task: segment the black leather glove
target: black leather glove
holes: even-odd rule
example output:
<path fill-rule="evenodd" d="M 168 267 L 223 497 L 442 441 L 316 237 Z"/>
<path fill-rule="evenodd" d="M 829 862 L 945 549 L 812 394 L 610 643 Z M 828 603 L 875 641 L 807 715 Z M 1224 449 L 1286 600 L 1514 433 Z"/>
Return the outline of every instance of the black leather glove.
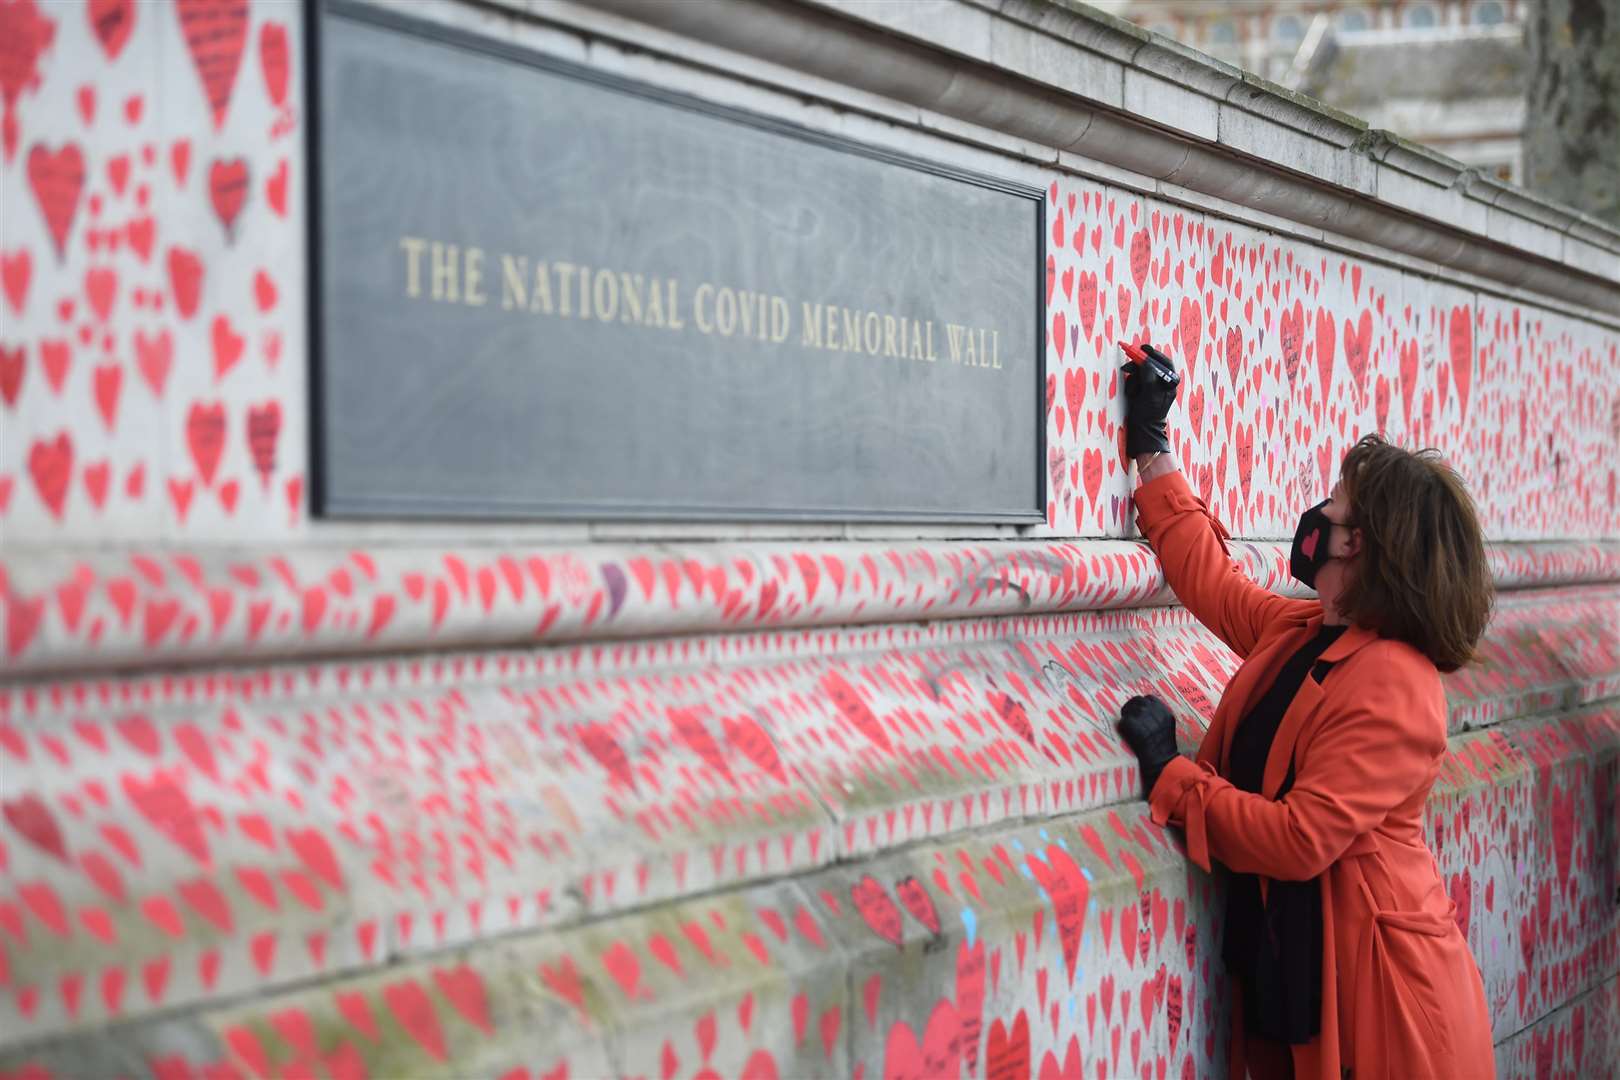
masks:
<path fill-rule="evenodd" d="M 1124 346 L 1133 359 L 1119 369 L 1124 373 L 1123 392 L 1125 399 L 1126 454 L 1132 457 L 1157 452 L 1169 452 L 1171 448 L 1165 425 L 1167 414 L 1176 397 L 1181 379 L 1170 358 L 1150 345 L 1142 345 L 1139 350 L 1146 357 L 1138 363 L 1134 358 L 1134 347 Z"/>
<path fill-rule="evenodd" d="M 1119 729 L 1126 742 L 1138 757 L 1141 765 L 1145 797 L 1150 794 L 1165 766 L 1178 755 L 1174 717 L 1168 706 L 1155 695 L 1131 697 L 1121 708 Z"/>

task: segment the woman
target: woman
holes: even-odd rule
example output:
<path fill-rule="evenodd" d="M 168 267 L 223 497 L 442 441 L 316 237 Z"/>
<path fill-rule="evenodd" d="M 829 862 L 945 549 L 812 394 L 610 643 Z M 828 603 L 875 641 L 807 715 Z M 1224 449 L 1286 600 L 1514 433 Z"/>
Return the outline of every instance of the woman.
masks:
<path fill-rule="evenodd" d="M 1316 601 L 1281 598 L 1250 582 L 1226 554 L 1226 531 L 1187 486 L 1166 437 L 1165 418 L 1179 382 L 1167 357 L 1126 347 L 1137 363 L 1126 365 L 1127 450 L 1139 464 L 1138 521 L 1177 596 L 1195 616 L 1242 657 L 1194 760 L 1176 754 L 1173 714 L 1157 697 L 1134 697 L 1122 710 L 1121 731 L 1140 760 L 1153 820 L 1185 827 L 1189 857 L 1206 870 L 1217 861 L 1230 873 L 1224 959 L 1235 980 L 1231 1076 L 1373 1080 L 1439 1076 L 1464 1080 L 1495 1076 L 1491 1030 L 1483 985 L 1424 837 L 1423 810 L 1447 745 L 1447 714 L 1440 674 L 1467 663 L 1490 617 L 1492 588 L 1476 513 L 1458 477 L 1431 452 L 1412 454 L 1369 435 L 1347 454 L 1331 498 L 1303 513 L 1292 544 L 1291 571 L 1319 594 Z"/>

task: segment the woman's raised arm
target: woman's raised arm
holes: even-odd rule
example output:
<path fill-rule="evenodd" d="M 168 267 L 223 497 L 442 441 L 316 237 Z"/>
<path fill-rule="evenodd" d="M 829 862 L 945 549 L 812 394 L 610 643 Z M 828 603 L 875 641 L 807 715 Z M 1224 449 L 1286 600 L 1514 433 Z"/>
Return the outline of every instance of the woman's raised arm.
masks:
<path fill-rule="evenodd" d="M 1314 602 L 1277 596 L 1249 579 L 1224 546 L 1230 535 L 1187 484 L 1180 469 L 1172 469 L 1140 486 L 1135 494 L 1138 527 L 1158 557 L 1170 587 L 1185 608 L 1241 656 L 1247 656 L 1272 623 L 1288 614 L 1311 614 L 1320 607 Z"/>
<path fill-rule="evenodd" d="M 1165 421 L 1181 381 L 1169 357 L 1149 347 L 1124 346 L 1132 361 L 1123 366 L 1126 409 L 1126 451 L 1137 459 L 1142 483 L 1135 495 L 1139 528 L 1158 556 L 1171 589 L 1189 611 L 1240 655 L 1246 656 L 1271 623 L 1290 612 L 1310 613 L 1316 606 L 1311 602 L 1278 597 L 1252 582 L 1229 556 L 1226 530 L 1188 486 L 1170 446 Z"/>

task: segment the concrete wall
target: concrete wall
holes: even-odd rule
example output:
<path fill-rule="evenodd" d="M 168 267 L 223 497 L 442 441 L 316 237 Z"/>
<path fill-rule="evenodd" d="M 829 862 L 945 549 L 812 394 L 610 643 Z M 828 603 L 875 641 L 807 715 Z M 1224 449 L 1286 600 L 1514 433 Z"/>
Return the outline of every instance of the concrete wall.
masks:
<path fill-rule="evenodd" d="M 1133 541 L 1109 342 L 1140 330 L 1187 362 L 1177 444 L 1252 577 L 1284 593 L 1291 519 L 1327 491 L 1342 451 L 1366 430 L 1445 449 L 1477 493 L 1503 594 L 1482 665 L 1450 678 L 1454 741 L 1430 814 L 1434 849 L 1486 977 L 1505 1075 L 1602 1075 L 1620 1059 L 1620 810 L 1614 795 L 1620 751 L 1620 236 L 1082 9 L 1054 3 L 409 4 L 410 10 L 574 61 L 1048 189 L 1048 521 L 1040 528 L 708 525 L 364 526 L 309 516 L 303 8 L 264 0 L 162 4 L 0 4 L 4 297 L 0 301 L 0 595 L 5 611 L 0 747 L 0 1075 L 939 1076 L 1219 1076 L 1226 1033 L 1217 890 L 1144 815 L 1133 764 L 1110 728 L 1119 701 L 1149 687 L 1178 704 L 1191 745 L 1237 660 L 1169 601 L 1152 554 Z"/>

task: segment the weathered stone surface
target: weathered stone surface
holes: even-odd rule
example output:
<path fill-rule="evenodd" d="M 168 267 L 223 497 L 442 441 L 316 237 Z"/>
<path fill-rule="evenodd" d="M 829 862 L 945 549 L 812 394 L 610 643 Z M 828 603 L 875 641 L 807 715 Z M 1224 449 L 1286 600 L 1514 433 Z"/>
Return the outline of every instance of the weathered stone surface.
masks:
<path fill-rule="evenodd" d="M 309 517 L 307 247 L 303 7 L 260 2 L 215 37 L 177 6 L 0 5 L 20 80 L 6 85 L 0 370 L 0 1074 L 123 1075 L 851 1076 L 909 1075 L 954 1055 L 968 1074 L 1220 1074 L 1227 1029 L 1217 951 L 1220 891 L 1144 820 L 1136 769 L 1111 726 L 1123 698 L 1149 690 L 1171 701 L 1191 748 L 1238 660 L 1178 607 L 1133 529 L 1113 342 L 1150 339 L 1175 355 L 1186 380 L 1170 426 L 1192 486 L 1230 530 L 1238 572 L 1290 596 L 1286 546 L 1299 510 L 1325 496 L 1342 451 L 1367 430 L 1442 448 L 1476 494 L 1502 596 L 1478 666 L 1448 679 L 1455 735 L 1430 815 L 1432 846 L 1484 970 L 1507 1074 L 1615 1059 L 1615 695 L 1620 673 L 1619 339 L 1610 318 L 1615 280 L 1527 257 L 1454 279 L 1491 212 L 1557 232 L 1560 212 L 1502 187 L 1469 184 L 1441 157 L 1374 136 L 1068 3 L 886 5 L 647 4 L 704 29 L 699 42 L 579 4 L 412 3 L 408 11 L 665 89 L 1045 189 L 1045 524 L 1019 534 L 970 522 L 926 531 L 845 524 L 367 526 Z M 1198 143 L 1123 115 L 1126 68 L 1237 113 L 1253 144 Z M 1364 160 L 1410 184 L 1408 208 L 1449 226 L 1414 232 L 1366 198 Z M 1566 228 L 1600 269 L 1613 234 L 1573 216 Z M 1242 156 L 1270 145 L 1296 173 L 1350 163 L 1307 184 Z M 1109 182 L 1053 146 L 1114 153 Z"/>

